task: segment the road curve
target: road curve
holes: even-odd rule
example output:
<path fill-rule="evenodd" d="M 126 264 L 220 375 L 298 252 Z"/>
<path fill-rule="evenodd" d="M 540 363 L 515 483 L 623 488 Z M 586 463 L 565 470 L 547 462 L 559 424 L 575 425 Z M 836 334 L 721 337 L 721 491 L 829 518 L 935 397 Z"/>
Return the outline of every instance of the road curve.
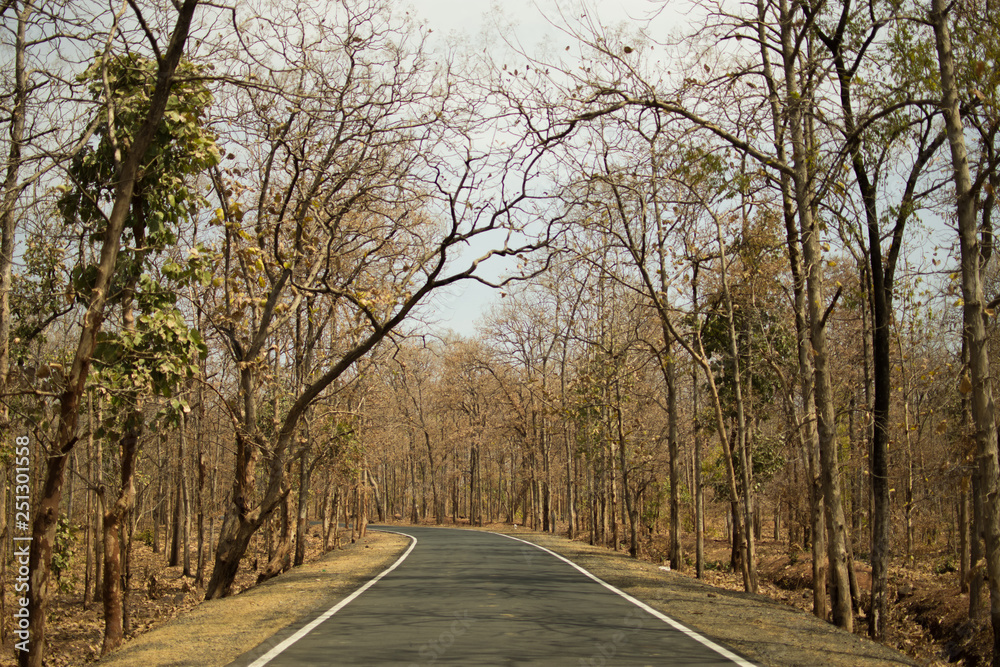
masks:
<path fill-rule="evenodd" d="M 232 666 L 277 667 L 328 665 L 554 665 L 593 666 L 616 665 L 751 665 L 737 654 L 688 629 L 612 587 L 554 553 L 515 538 L 488 532 L 425 527 L 393 527 L 384 529 L 412 537 L 411 548 L 395 564 L 353 594 L 308 623 L 281 633 L 233 662 Z"/>

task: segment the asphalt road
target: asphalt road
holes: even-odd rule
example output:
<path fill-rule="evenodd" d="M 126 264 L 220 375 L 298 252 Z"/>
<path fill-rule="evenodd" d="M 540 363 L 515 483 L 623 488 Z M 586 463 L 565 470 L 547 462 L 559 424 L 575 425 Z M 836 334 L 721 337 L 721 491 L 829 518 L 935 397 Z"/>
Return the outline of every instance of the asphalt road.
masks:
<path fill-rule="evenodd" d="M 321 615 L 286 630 L 234 662 L 233 666 L 373 665 L 562 665 L 585 666 L 622 665 L 750 665 L 744 659 L 607 585 L 559 557 L 536 546 L 501 535 L 475 531 L 421 527 L 386 528 L 416 538 L 409 551 L 377 580 Z"/>

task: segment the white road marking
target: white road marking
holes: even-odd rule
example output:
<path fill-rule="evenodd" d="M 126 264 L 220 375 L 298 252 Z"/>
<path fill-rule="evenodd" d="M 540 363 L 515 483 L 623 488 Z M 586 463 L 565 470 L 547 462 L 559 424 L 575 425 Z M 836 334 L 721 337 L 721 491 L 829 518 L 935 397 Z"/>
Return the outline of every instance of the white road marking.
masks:
<path fill-rule="evenodd" d="M 324 612 L 318 617 L 306 625 L 249 665 L 249 667 L 263 667 L 280 654 L 319 625 L 331 617 L 400 565 L 412 551 L 417 543 L 417 538 L 403 533 L 381 529 L 382 532 L 391 532 L 406 536 L 412 540 L 408 549 L 392 565 L 349 595 L 337 604 Z"/>
<path fill-rule="evenodd" d="M 755 667 L 754 663 L 749 662 L 684 625 L 603 580 L 567 558 L 547 548 L 522 539 L 501 533 L 493 533 L 537 548 L 565 562 L 580 572 L 596 582 L 674 628 L 741 667 Z"/>

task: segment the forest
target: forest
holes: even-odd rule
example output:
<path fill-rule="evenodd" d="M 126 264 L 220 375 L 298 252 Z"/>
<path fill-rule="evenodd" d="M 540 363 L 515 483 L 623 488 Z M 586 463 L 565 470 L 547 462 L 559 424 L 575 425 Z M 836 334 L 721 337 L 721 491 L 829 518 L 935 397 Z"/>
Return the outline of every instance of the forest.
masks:
<path fill-rule="evenodd" d="M 43 665 L 54 597 L 76 589 L 83 606 L 102 608 L 102 654 L 117 649 L 130 634 L 130 607 L 151 586 L 132 562 L 141 547 L 182 570 L 205 600 L 236 594 L 241 571 L 263 581 L 303 562 L 310 539 L 327 551 L 375 521 L 522 525 L 649 557 L 701 578 L 708 567 L 731 569 L 748 592 L 760 589 L 760 543 L 768 539 L 810 564 L 811 610 L 841 628 L 885 640 L 900 568 L 917 566 L 947 575 L 1000 666 L 1000 464 L 992 377 L 1000 348 L 995 323 L 1000 291 L 993 231 L 1000 177 L 1000 14 L 992 0 L 698 0 L 649 4 L 651 16 L 674 11 L 685 18 L 668 34 L 639 17 L 609 24 L 587 5 L 564 5 L 548 15 L 553 38 L 536 48 L 519 43 L 499 20 L 483 40 L 436 42 L 433 27 L 385 0 L 205 2 L 6 0 L 0 3 L 0 157 L 0 452 L 5 480 L 0 500 L 0 640 L 21 665 Z M 492 287 L 497 296 L 472 331 L 455 332 L 442 312 L 477 310 L 461 289 L 468 284 Z M 706 540 L 728 540 L 723 563 L 706 557 Z"/>

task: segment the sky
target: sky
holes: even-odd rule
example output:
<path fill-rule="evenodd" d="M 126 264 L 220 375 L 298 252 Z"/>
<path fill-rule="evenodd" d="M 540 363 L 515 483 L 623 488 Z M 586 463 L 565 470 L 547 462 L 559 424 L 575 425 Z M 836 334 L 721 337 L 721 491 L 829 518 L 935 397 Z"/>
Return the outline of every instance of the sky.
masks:
<path fill-rule="evenodd" d="M 525 50 L 533 51 L 540 45 L 556 43 L 560 50 L 572 40 L 553 23 L 562 11 L 569 16 L 580 16 L 580 0 L 428 0 L 408 0 L 408 5 L 415 17 L 433 31 L 430 40 L 431 48 L 443 48 L 450 43 L 467 41 L 476 46 L 489 41 L 480 38 L 484 30 L 495 37 L 497 29 L 494 6 L 502 8 L 502 24 L 514 24 L 516 39 Z M 492 305 L 501 301 L 498 292 L 478 283 L 466 281 L 434 297 L 426 312 L 430 330 L 440 334 L 449 329 L 463 336 L 475 336 L 477 322 Z M 677 0 L 586 0 L 586 10 L 589 17 L 606 26 L 618 26 L 625 21 L 639 28 L 655 13 L 657 18 L 647 28 L 651 35 L 663 36 L 668 32 L 681 31 L 690 20 L 679 13 L 685 4 Z M 915 258 L 925 252 L 929 243 L 947 246 L 954 237 L 953 231 L 932 220 L 927 231 L 933 238 L 916 243 Z M 669 8 L 657 14 L 667 2 Z"/>
<path fill-rule="evenodd" d="M 496 18 L 491 8 L 495 5 L 502 7 L 502 23 L 514 25 L 517 40 L 524 48 L 532 50 L 538 45 L 554 40 L 564 41 L 568 40 L 547 17 L 557 17 L 561 6 L 564 11 L 579 6 L 579 2 L 567 2 L 563 0 L 507 0 L 499 4 L 488 0 L 409 0 L 407 3 L 415 17 L 433 31 L 430 44 L 432 48 L 442 48 L 457 41 L 475 44 L 484 30 L 492 34 L 496 33 Z M 442 332 L 449 329 L 463 336 L 475 336 L 476 323 L 489 308 L 501 299 L 497 291 L 472 281 L 465 281 L 445 292 L 435 295 L 427 312 L 429 319 L 434 321 L 430 328 L 435 331 Z M 588 12 L 607 25 L 617 25 L 621 22 L 644 19 L 664 0 L 588 0 Z"/>
<path fill-rule="evenodd" d="M 564 12 L 580 6 L 580 0 L 509 0 L 498 2 L 494 0 L 407 0 L 417 17 L 427 22 L 427 26 L 443 37 L 458 35 L 477 36 L 484 26 L 490 26 L 494 23 L 489 19 L 493 5 L 501 8 L 505 20 L 516 24 L 518 37 L 523 45 L 531 47 L 540 43 L 548 36 L 557 35 L 559 31 L 547 17 L 558 17 L 560 7 Z M 588 13 L 599 17 L 603 23 L 612 25 L 633 19 L 642 19 L 664 4 L 667 0 L 587 0 Z"/>
<path fill-rule="evenodd" d="M 472 41 L 484 31 L 495 32 L 495 23 L 491 16 L 491 0 L 409 0 L 417 19 L 432 29 L 431 48 L 443 48 L 455 41 Z M 441 334 L 449 330 L 470 338 L 476 334 L 476 325 L 483 315 L 500 297 L 496 290 L 474 281 L 464 281 L 432 296 L 431 308 L 426 309 L 429 328 Z M 536 44 L 548 32 L 554 30 L 529 0 L 513 0 L 504 4 L 505 13 L 519 16 L 518 36 Z"/>

